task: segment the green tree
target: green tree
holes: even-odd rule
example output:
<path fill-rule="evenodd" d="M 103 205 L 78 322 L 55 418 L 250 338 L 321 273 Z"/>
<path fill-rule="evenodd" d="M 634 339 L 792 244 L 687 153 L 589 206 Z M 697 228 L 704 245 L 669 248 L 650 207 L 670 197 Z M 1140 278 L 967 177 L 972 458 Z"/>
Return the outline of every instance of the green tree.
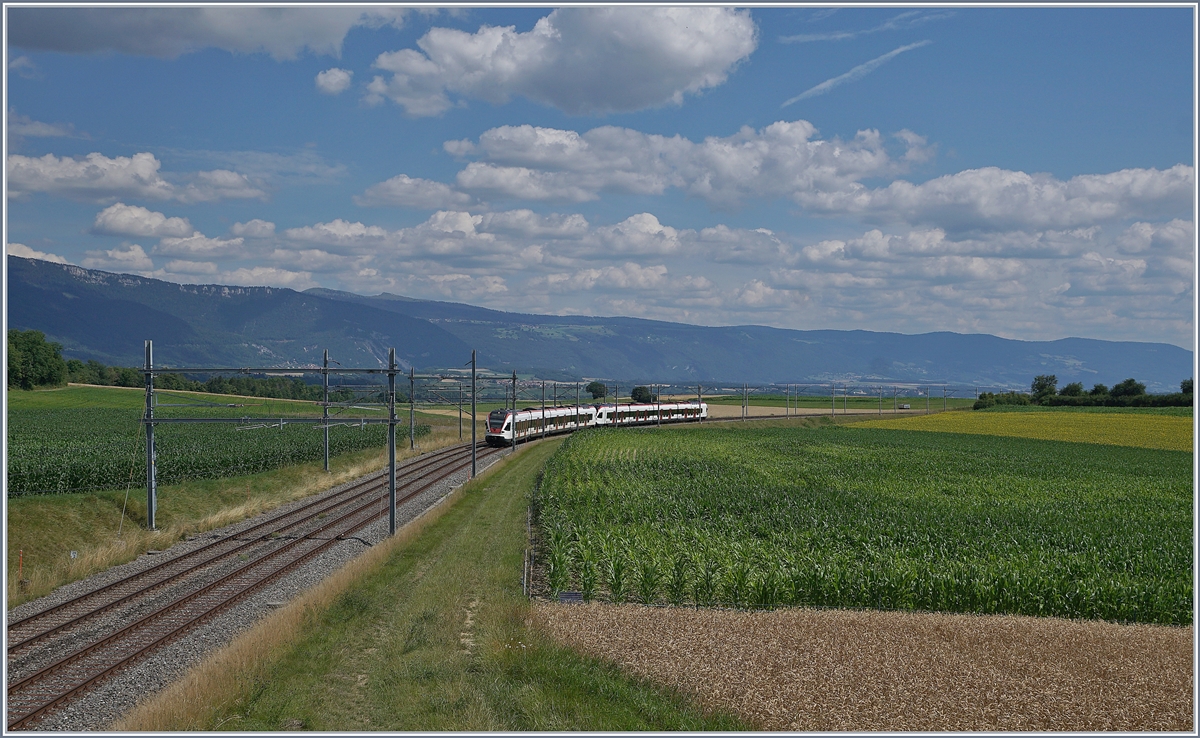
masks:
<path fill-rule="evenodd" d="M 651 403 L 655 401 L 654 396 L 648 388 L 644 386 L 636 386 L 631 392 L 631 398 L 634 403 Z"/>
<path fill-rule="evenodd" d="M 1089 391 L 1089 395 L 1094 396 L 1101 396 L 1109 394 L 1109 389 L 1106 385 L 1099 383 L 1093 385 L 1093 388 Z"/>
<path fill-rule="evenodd" d="M 607 396 L 607 389 L 606 385 L 597 381 L 593 381 L 585 387 L 585 391 L 589 392 L 592 395 L 593 399 L 599 399 Z"/>
<path fill-rule="evenodd" d="M 1193 379 L 1189 378 L 1182 381 L 1180 385 L 1180 392 L 1183 394 L 1193 394 Z"/>
<path fill-rule="evenodd" d="M 1075 382 L 1068 384 L 1061 389 L 1058 394 L 1063 396 L 1074 397 L 1079 397 L 1084 395 L 1084 390 L 1082 382 Z"/>
<path fill-rule="evenodd" d="M 1055 393 L 1057 384 L 1057 377 L 1054 375 L 1039 375 L 1034 378 L 1031 387 L 1031 391 L 1033 402 L 1038 404 L 1044 398 Z"/>
<path fill-rule="evenodd" d="M 67 366 L 61 355 L 62 345 L 54 342 L 46 342 L 44 333 L 34 330 L 25 331 L 10 329 L 7 334 L 8 346 L 8 386 L 29 389 L 46 386 L 61 386 L 67 382 Z"/>
<path fill-rule="evenodd" d="M 1129 378 L 1119 383 L 1112 388 L 1109 394 L 1113 397 L 1132 397 L 1146 394 L 1146 388 L 1144 384 L 1138 382 L 1133 378 Z"/>

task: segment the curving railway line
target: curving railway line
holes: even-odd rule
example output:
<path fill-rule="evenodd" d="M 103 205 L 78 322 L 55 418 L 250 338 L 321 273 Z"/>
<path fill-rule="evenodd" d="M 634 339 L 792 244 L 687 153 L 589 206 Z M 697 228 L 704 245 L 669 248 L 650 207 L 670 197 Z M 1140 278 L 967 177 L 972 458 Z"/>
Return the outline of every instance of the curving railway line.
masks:
<path fill-rule="evenodd" d="M 219 538 L 119 580 L 7 624 L 8 675 L 6 724 L 10 730 L 29 729 L 55 710 L 246 598 L 387 514 L 387 479 L 385 471 L 266 519 L 225 538 Z M 470 466 L 470 444 L 451 447 L 413 460 L 397 468 L 397 506 Z M 479 444 L 478 458 L 483 459 L 498 452 Z"/>

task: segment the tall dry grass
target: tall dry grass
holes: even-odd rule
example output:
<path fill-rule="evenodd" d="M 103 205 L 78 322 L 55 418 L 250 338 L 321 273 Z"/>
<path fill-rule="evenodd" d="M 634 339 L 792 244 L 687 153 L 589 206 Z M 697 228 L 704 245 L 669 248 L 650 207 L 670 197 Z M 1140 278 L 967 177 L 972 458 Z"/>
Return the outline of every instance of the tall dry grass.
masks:
<path fill-rule="evenodd" d="M 284 650 L 340 596 L 364 577 L 378 570 L 396 550 L 406 545 L 449 510 L 457 500 L 475 484 L 504 465 L 507 457 L 489 466 L 477 478 L 448 495 L 437 505 L 396 531 L 395 535 L 370 548 L 345 566 L 261 621 L 224 648 L 210 655 L 183 677 L 158 694 L 145 699 L 108 728 L 114 731 L 160 731 L 237 730 L 237 724 L 213 725 L 215 717 L 229 708 L 258 681 L 267 677 L 274 658 Z"/>

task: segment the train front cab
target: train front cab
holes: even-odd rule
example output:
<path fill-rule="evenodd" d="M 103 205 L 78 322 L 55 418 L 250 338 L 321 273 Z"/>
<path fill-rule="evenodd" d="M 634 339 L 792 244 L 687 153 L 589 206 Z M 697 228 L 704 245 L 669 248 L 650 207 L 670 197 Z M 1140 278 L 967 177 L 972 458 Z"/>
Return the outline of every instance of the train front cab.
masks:
<path fill-rule="evenodd" d="M 485 436 L 485 440 L 489 445 L 500 446 L 511 444 L 512 438 L 512 413 L 505 409 L 497 409 L 489 413 L 487 420 L 487 428 Z"/>

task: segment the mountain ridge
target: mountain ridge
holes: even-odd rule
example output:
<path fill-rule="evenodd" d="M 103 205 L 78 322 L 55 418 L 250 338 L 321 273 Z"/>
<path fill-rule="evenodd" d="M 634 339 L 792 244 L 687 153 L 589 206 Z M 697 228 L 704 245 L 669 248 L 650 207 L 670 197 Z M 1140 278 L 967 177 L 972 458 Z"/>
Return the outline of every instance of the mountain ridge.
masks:
<path fill-rule="evenodd" d="M 166 365 L 295 366 L 319 364 L 324 347 L 345 366 L 382 366 L 392 345 L 404 369 L 460 368 L 476 348 L 481 366 L 562 381 L 596 377 L 622 381 L 791 383 L 820 382 L 953 384 L 986 387 L 1027 387 L 1036 374 L 1057 374 L 1060 385 L 1073 382 L 1113 384 L 1132 375 L 1155 392 L 1177 391 L 1179 382 L 1192 374 L 1192 352 L 1169 344 L 1072 338 L 1036 342 L 946 331 L 915 334 L 853 330 L 793 330 L 754 325 L 709 327 L 629 317 L 557 316 L 507 312 L 460 303 L 423 300 L 387 293 L 371 296 L 321 288 L 297 291 L 288 288 L 192 285 L 8 256 L 8 327 L 40 330 L 64 345 L 64 356 L 124 365 L 141 365 L 144 338 L 154 338 L 156 361 Z"/>

